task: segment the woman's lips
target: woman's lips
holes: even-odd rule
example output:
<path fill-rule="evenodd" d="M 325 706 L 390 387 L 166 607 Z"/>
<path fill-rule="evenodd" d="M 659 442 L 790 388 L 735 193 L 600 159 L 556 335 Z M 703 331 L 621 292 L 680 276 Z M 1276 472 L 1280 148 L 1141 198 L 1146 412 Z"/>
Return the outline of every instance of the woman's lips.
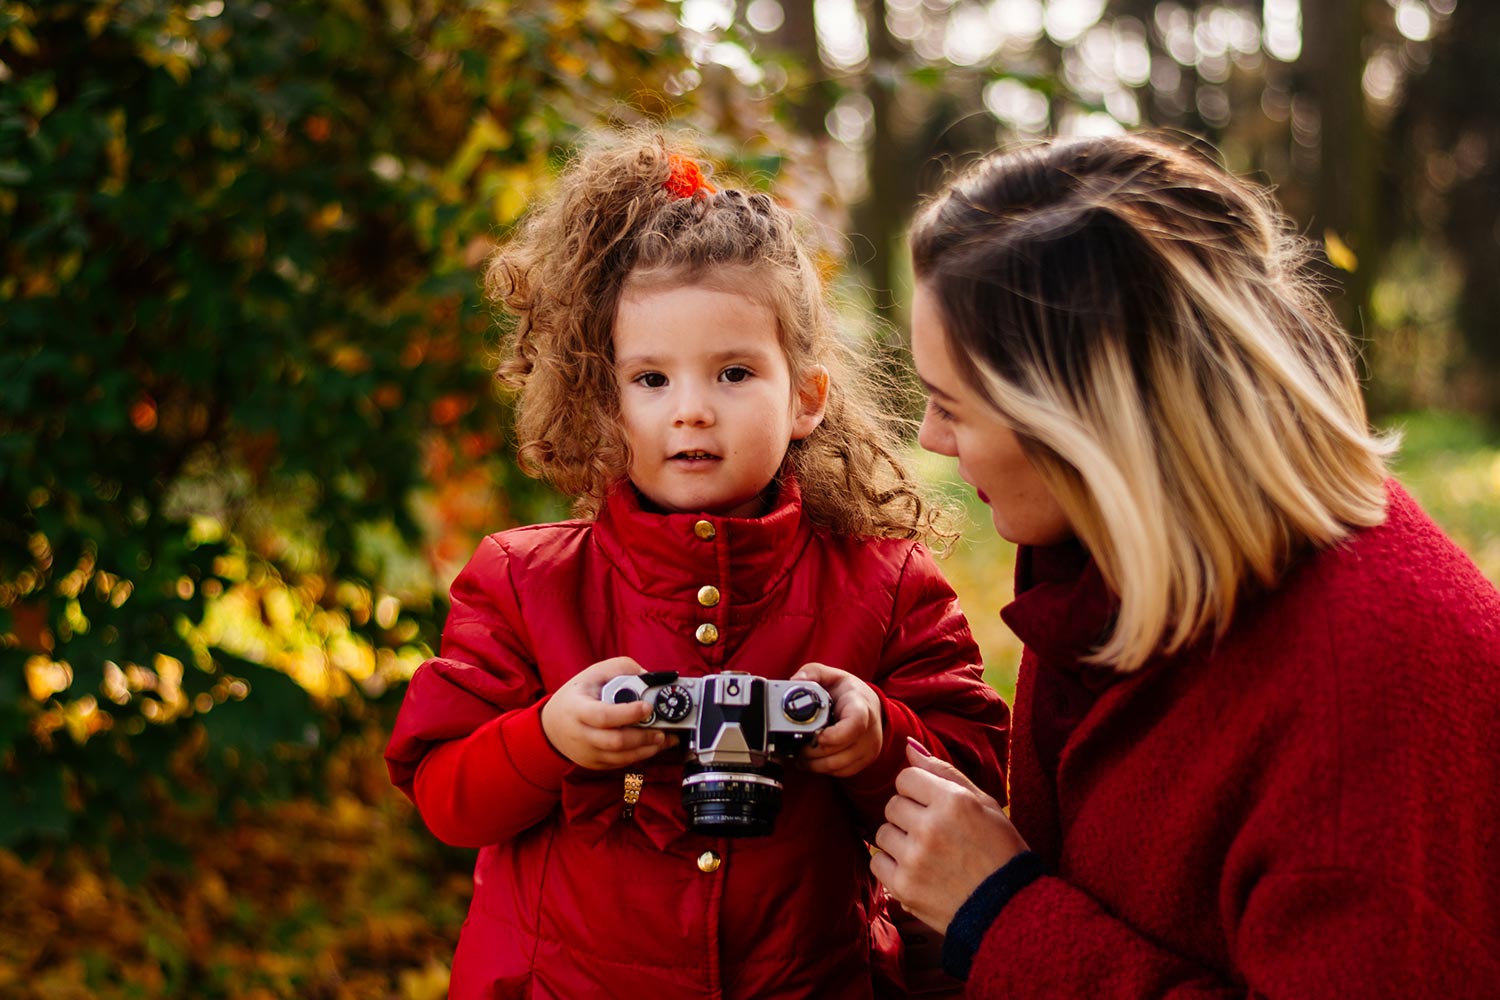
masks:
<path fill-rule="evenodd" d="M 988 504 L 990 500 L 983 490 L 976 487 L 976 494 L 983 503 Z"/>

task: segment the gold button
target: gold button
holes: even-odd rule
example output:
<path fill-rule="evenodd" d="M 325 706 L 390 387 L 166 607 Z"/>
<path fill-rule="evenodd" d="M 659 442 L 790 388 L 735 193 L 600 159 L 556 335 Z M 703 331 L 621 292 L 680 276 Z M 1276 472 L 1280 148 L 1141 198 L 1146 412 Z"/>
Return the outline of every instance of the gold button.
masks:
<path fill-rule="evenodd" d="M 705 607 L 712 607 L 718 604 L 720 600 L 720 593 L 717 588 L 711 585 L 705 585 L 698 590 L 697 595 L 697 599 L 700 604 Z"/>
<path fill-rule="evenodd" d="M 721 860 L 718 854 L 713 851 L 705 851 L 697 858 L 697 865 L 700 870 L 705 873 L 712 873 L 718 870 L 721 865 Z"/>
<path fill-rule="evenodd" d="M 716 529 L 712 522 L 705 520 L 698 520 L 694 526 L 694 533 L 701 539 L 707 541 L 713 540 L 716 535 Z"/>
<path fill-rule="evenodd" d="M 695 637 L 699 643 L 706 646 L 712 645 L 718 641 L 719 637 L 719 631 L 716 626 L 710 623 L 705 623 L 698 626 L 695 632 Z"/>

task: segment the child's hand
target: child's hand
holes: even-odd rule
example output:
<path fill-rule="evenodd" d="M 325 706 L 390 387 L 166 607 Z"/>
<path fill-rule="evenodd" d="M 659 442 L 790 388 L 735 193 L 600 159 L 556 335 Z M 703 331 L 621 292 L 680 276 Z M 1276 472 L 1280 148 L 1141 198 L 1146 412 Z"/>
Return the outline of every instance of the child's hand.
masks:
<path fill-rule="evenodd" d="M 643 673 L 643 668 L 631 657 L 615 657 L 592 665 L 581 671 L 553 693 L 542 708 L 541 721 L 546 737 L 560 753 L 582 767 L 599 770 L 623 767 L 648 758 L 677 740 L 658 730 L 635 728 L 635 724 L 645 720 L 651 713 L 651 704 L 640 701 L 622 704 L 606 704 L 599 699 L 604 684 L 617 675 Z"/>
<path fill-rule="evenodd" d="M 809 663 L 799 669 L 792 678 L 813 681 L 823 686 L 832 698 L 832 724 L 818 733 L 815 743 L 803 751 L 802 758 L 808 770 L 837 777 L 849 777 L 860 772 L 877 758 L 883 743 L 882 713 L 879 698 L 867 683 L 849 672 L 821 664 Z"/>

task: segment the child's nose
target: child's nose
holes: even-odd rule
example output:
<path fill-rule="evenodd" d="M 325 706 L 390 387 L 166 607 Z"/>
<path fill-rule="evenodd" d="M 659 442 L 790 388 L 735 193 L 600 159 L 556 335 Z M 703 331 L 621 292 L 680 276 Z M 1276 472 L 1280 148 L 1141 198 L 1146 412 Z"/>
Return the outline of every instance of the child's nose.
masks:
<path fill-rule="evenodd" d="M 674 418 L 674 424 L 678 426 L 707 426 L 714 422 L 713 410 L 707 393 L 691 388 L 685 388 L 677 394 Z"/>

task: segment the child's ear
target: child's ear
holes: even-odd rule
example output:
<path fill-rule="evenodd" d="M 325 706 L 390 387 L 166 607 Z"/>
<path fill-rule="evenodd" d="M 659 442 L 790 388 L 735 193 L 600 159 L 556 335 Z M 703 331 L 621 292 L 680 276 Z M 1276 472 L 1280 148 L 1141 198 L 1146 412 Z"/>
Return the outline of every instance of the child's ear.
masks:
<path fill-rule="evenodd" d="M 794 402 L 794 415 L 791 440 L 799 440 L 805 438 L 820 425 L 826 412 L 830 380 L 828 370 L 823 365 L 815 365 L 808 368 L 801 377 Z"/>

